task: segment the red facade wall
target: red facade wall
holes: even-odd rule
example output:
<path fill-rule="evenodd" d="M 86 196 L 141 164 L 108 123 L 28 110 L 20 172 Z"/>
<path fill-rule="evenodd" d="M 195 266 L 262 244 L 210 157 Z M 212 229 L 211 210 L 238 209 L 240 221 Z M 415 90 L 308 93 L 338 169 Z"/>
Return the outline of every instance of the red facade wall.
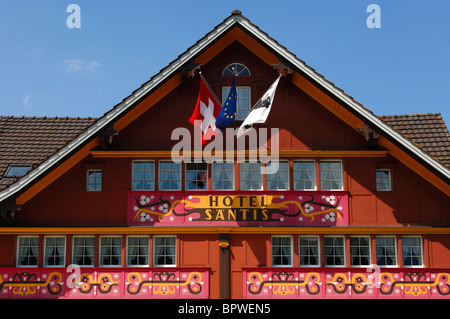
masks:
<path fill-rule="evenodd" d="M 389 154 L 386 158 L 342 158 L 344 170 L 344 190 L 349 192 L 350 226 L 450 226 L 450 199 Z M 95 159 L 87 157 L 24 205 L 17 215 L 16 226 L 127 226 L 127 191 L 131 189 L 132 158 Z M 364 137 L 350 127 L 286 79 L 281 79 L 269 120 L 263 127 L 280 127 L 280 148 L 286 150 L 365 150 L 367 146 Z M 181 85 L 123 130 L 114 139 L 112 150 L 170 150 L 178 141 L 171 141 L 171 133 L 174 128 L 185 127 L 192 131 L 192 126 L 188 121 L 194 107 L 198 91 L 199 78 L 185 78 Z M 222 85 L 231 85 L 231 79 L 220 77 L 222 71 L 228 64 L 237 62 L 246 65 L 252 74 L 251 78 L 238 78 L 237 84 L 251 86 L 252 104 L 256 102 L 277 76 L 276 72 L 238 43 L 234 43 L 201 69 L 201 71 L 220 100 Z M 241 298 L 243 289 L 242 267 L 271 267 L 270 234 L 252 235 L 230 235 L 230 277 L 232 297 Z M 210 266 L 210 287 L 219 287 L 219 235 L 178 235 L 179 267 Z M 425 262 L 427 267 L 448 267 L 450 259 L 450 237 L 442 235 L 428 235 L 426 248 L 429 253 Z M 10 267 L 14 265 L 15 236 L 0 236 L 0 266 Z M 381 192 L 375 190 L 375 169 L 380 167 L 393 169 L 393 191 Z M 102 192 L 86 192 L 86 170 L 90 168 L 101 168 L 103 172 Z M 218 289 L 211 289 L 210 298 L 219 298 Z M 299 260 L 294 249 L 294 260 Z"/>

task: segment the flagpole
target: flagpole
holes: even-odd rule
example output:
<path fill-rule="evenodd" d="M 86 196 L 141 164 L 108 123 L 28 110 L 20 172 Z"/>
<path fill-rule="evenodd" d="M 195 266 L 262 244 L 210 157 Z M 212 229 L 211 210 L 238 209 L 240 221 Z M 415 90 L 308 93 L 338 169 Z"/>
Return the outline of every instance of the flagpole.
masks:
<path fill-rule="evenodd" d="M 217 97 L 214 92 L 211 88 L 203 75 L 201 71 L 199 73 L 205 84 L 216 100 L 216 101 L 222 108 L 222 103 L 220 103 L 219 99 Z"/>

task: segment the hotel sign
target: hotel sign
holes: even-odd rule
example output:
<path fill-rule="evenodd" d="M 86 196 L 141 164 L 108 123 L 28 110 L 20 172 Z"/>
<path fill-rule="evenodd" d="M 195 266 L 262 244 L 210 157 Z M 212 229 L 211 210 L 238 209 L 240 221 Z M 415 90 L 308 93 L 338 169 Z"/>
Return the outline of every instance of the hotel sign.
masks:
<path fill-rule="evenodd" d="M 318 191 L 304 192 L 293 191 L 289 192 L 278 192 L 214 193 L 203 194 L 199 192 L 194 193 L 188 192 L 130 191 L 128 195 L 128 225 L 133 226 L 348 226 L 348 192 L 322 192 Z"/>

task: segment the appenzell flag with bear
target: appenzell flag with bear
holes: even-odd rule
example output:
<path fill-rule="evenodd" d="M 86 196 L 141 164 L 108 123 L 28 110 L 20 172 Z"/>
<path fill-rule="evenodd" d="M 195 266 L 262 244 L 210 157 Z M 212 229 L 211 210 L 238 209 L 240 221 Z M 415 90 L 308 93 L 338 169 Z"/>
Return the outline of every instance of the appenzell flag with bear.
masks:
<path fill-rule="evenodd" d="M 216 119 L 218 116 L 221 109 L 220 104 L 215 96 L 207 84 L 202 75 L 200 78 L 200 85 L 199 92 L 195 108 L 192 115 L 189 120 L 194 126 L 198 127 L 201 131 L 201 139 L 202 147 L 216 134 L 218 133 L 218 129 L 216 127 Z"/>
<path fill-rule="evenodd" d="M 265 93 L 250 111 L 244 120 L 238 131 L 237 136 L 238 137 L 245 134 L 251 130 L 253 124 L 260 123 L 264 123 L 269 115 L 274 98 L 277 86 L 281 76 L 281 73 L 279 76 Z"/>

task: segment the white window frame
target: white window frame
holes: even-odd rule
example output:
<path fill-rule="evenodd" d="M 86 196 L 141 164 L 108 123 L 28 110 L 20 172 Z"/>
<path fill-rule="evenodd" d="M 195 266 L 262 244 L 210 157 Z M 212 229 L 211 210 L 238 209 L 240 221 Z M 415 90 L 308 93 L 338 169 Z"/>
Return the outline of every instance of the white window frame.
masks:
<path fill-rule="evenodd" d="M 376 181 L 376 190 L 379 191 L 385 192 L 390 191 L 392 191 L 392 169 L 386 168 L 377 168 L 376 171 L 375 175 Z M 388 183 L 389 188 L 387 189 L 380 189 L 379 187 L 377 173 L 379 172 L 388 172 L 388 176 L 389 184 Z"/>
<path fill-rule="evenodd" d="M 142 191 L 146 191 L 150 190 L 151 191 L 155 190 L 156 186 L 155 173 L 155 168 L 156 168 L 154 160 L 148 160 L 142 159 L 144 160 L 133 160 L 132 163 L 132 182 L 131 180 L 132 186 L 132 190 Z M 153 163 L 153 188 L 145 189 L 147 188 L 139 189 L 135 188 L 134 184 L 135 180 L 135 163 L 139 163 L 137 162 L 149 163 Z M 143 182 L 145 180 L 144 178 Z"/>
<path fill-rule="evenodd" d="M 34 268 L 38 267 L 39 263 L 39 255 L 40 249 L 39 244 L 39 236 L 28 236 L 24 235 L 26 236 L 19 236 L 17 237 L 16 252 L 16 267 L 21 268 L 27 267 L 31 268 L 33 267 Z M 19 256 L 20 248 L 20 239 L 22 238 L 36 238 L 38 242 L 37 244 L 38 244 L 36 248 L 36 256 L 34 256 L 36 259 L 36 265 L 20 265 L 19 262 L 20 254 Z"/>
<path fill-rule="evenodd" d="M 106 235 L 104 236 L 100 236 L 99 239 L 99 256 L 98 254 L 99 262 L 99 267 L 122 267 L 122 257 L 123 259 L 122 253 L 123 243 L 122 236 L 116 236 L 114 235 L 110 236 Z M 116 238 L 120 238 L 121 242 L 120 254 L 119 255 L 120 260 L 118 265 L 107 265 L 103 264 L 102 260 L 104 256 L 102 256 L 102 238 L 112 238 L 112 237 Z"/>
<path fill-rule="evenodd" d="M 208 191 L 209 189 L 209 164 L 205 162 L 201 162 L 203 163 L 185 163 L 185 190 L 188 191 Z M 188 188 L 188 164 L 202 164 L 206 165 L 206 187 L 202 189 L 203 188 L 192 188 L 194 189 Z"/>
<path fill-rule="evenodd" d="M 391 236 L 381 235 L 375 237 L 375 243 L 376 247 L 375 248 L 376 260 L 376 264 L 381 267 L 398 267 L 398 252 L 397 239 L 395 236 Z M 383 265 L 379 265 L 378 262 L 377 248 L 378 249 L 377 243 L 377 239 L 379 238 L 392 238 L 394 241 L 394 252 L 395 264 L 393 265 L 386 265 L 388 264 Z M 385 258 L 385 254 L 384 256 L 379 256 Z"/>
<path fill-rule="evenodd" d="M 320 173 L 319 172 L 320 175 L 319 177 L 320 181 L 320 190 L 329 191 L 337 191 L 344 190 L 344 168 L 343 161 L 340 159 L 323 159 L 319 161 L 319 163 L 320 169 L 319 167 Z M 323 182 L 322 177 L 322 166 L 321 164 L 325 162 L 339 162 L 340 164 L 341 169 L 340 170 L 340 175 L 341 187 L 336 189 L 333 189 L 323 188 L 322 183 Z"/>
<path fill-rule="evenodd" d="M 97 192 L 102 191 L 103 187 L 103 173 L 102 169 L 87 169 L 86 174 L 86 191 L 93 192 Z M 89 189 L 89 185 L 91 185 L 89 181 L 89 174 L 92 172 L 99 172 L 101 173 L 100 184 L 100 189 Z M 92 185 L 98 185 L 98 183 L 96 183 Z M 95 181 L 97 181 L 97 178 L 95 178 Z"/>
<path fill-rule="evenodd" d="M 349 237 L 350 253 L 350 267 L 356 267 L 365 268 L 370 267 L 372 259 L 372 249 L 371 236 L 362 236 L 354 235 L 356 236 L 351 236 Z M 351 245 L 352 238 L 366 238 L 368 241 L 368 247 L 369 251 L 368 260 L 368 264 L 366 265 L 353 265 L 352 262 L 352 258 L 354 255 L 352 255 L 351 251 L 353 246 Z M 361 256 L 355 255 L 355 257 L 357 257 L 361 260 Z M 360 246 L 358 245 L 358 247 L 362 247 Z"/>
<path fill-rule="evenodd" d="M 311 268 L 312 267 L 320 267 L 321 265 L 321 247 L 320 236 L 308 235 L 301 235 L 303 236 L 298 236 L 298 253 L 299 263 L 299 267 Z M 302 265 L 301 262 L 301 253 L 300 240 L 303 238 L 313 238 L 317 239 L 317 264 L 315 265 Z"/>
<path fill-rule="evenodd" d="M 293 257 L 294 259 L 294 247 L 293 236 L 289 235 L 272 235 L 271 238 L 271 263 L 272 267 L 293 267 L 294 262 Z M 273 248 L 274 246 L 273 241 L 275 237 L 282 238 L 289 238 L 290 240 L 290 264 L 286 265 L 274 265 L 274 261 Z M 285 247 L 283 246 L 281 245 L 281 247 Z"/>
<path fill-rule="evenodd" d="M 158 190 L 171 191 L 178 191 L 182 189 L 183 180 L 182 171 L 182 166 L 180 162 L 180 164 L 176 163 L 171 160 L 159 160 L 158 163 Z M 168 162 L 180 165 L 179 166 L 179 177 L 180 175 L 179 183 L 179 187 L 176 189 L 168 189 L 161 187 L 161 163 L 166 163 Z"/>
<path fill-rule="evenodd" d="M 76 264 L 80 267 L 94 267 L 95 265 L 95 236 L 91 235 L 84 235 L 86 236 L 81 235 L 77 235 L 72 237 L 72 253 L 71 257 L 72 261 L 72 264 Z M 92 256 L 92 265 L 80 265 L 76 263 L 75 262 L 75 239 L 78 238 L 92 238 L 94 239 L 94 243 L 93 250 L 94 248 L 94 253 Z"/>
<path fill-rule="evenodd" d="M 424 266 L 424 251 L 423 240 L 422 236 L 416 235 L 410 235 L 406 236 L 402 236 L 402 267 L 407 268 L 423 268 Z M 421 264 L 419 265 L 405 265 L 404 262 L 404 257 L 405 257 L 403 249 L 404 245 L 404 239 L 407 238 L 419 238 L 420 242 L 420 252 Z"/>
<path fill-rule="evenodd" d="M 304 191 L 317 190 L 317 167 L 316 169 L 317 164 L 315 160 L 304 160 L 296 159 L 294 160 L 293 161 L 292 175 L 293 183 L 293 189 L 295 190 Z M 295 163 L 299 163 L 300 162 L 304 162 L 313 163 L 313 169 L 314 167 L 313 174 L 314 178 L 313 183 L 314 184 L 313 188 L 297 188 L 296 185 L 296 180 L 294 177 L 295 171 Z"/>
<path fill-rule="evenodd" d="M 211 190 L 216 191 L 214 190 L 225 191 L 231 191 L 235 190 L 235 169 L 236 163 L 221 162 L 217 163 L 218 162 L 213 162 L 211 165 L 211 172 L 212 170 L 211 177 Z M 232 188 L 229 189 L 217 188 L 214 187 L 214 164 L 231 164 L 232 168 L 232 178 L 231 182 L 232 184 Z"/>
<path fill-rule="evenodd" d="M 125 263 L 127 267 L 149 267 L 150 265 L 150 240 L 149 236 L 138 235 L 134 235 L 132 236 L 127 236 L 126 241 L 126 261 Z M 139 265 L 129 264 L 129 239 L 132 238 L 146 238 L 148 242 L 147 243 L 147 263 L 144 265 Z"/>
<path fill-rule="evenodd" d="M 239 118 L 239 102 L 240 98 L 244 98 L 239 96 L 239 89 L 243 89 L 245 88 L 249 90 L 249 94 L 248 98 L 249 102 L 249 109 L 247 113 L 251 110 L 252 106 L 251 99 L 252 98 L 251 91 L 251 86 L 236 86 L 237 99 L 236 100 L 236 117 L 235 117 L 237 121 L 242 121 L 245 119 L 243 118 Z M 222 104 L 224 104 L 225 100 L 228 96 L 231 86 L 223 86 L 222 89 Z"/>
<path fill-rule="evenodd" d="M 154 267 L 177 267 L 178 259 L 178 249 L 177 236 L 175 235 L 155 235 L 154 237 L 153 235 L 152 254 L 152 263 Z M 157 263 L 156 252 L 156 238 L 161 238 L 164 237 L 170 237 L 175 238 L 175 260 L 174 264 L 170 265 L 159 264 Z"/>
<path fill-rule="evenodd" d="M 53 268 L 66 267 L 66 236 L 46 236 L 44 237 L 43 252 L 43 267 L 51 267 Z M 64 239 L 63 254 L 62 259 L 63 257 L 63 261 L 61 265 L 48 265 L 47 262 L 47 257 L 51 257 L 49 256 L 47 256 L 46 252 L 47 244 L 47 240 L 50 238 L 60 238 Z"/>
<path fill-rule="evenodd" d="M 266 189 L 269 191 L 286 191 L 290 190 L 290 161 L 288 160 L 281 160 L 277 162 L 279 164 L 283 163 L 287 165 L 287 188 L 282 189 L 280 188 L 273 189 L 269 188 L 269 176 L 277 175 L 278 177 L 279 171 L 278 169 L 277 172 L 273 174 L 267 174 L 266 172 Z M 267 169 L 267 163 L 264 167 L 264 170 L 268 170 Z M 273 163 L 271 161 L 268 165 L 273 165 Z M 281 179 L 276 179 L 276 181 L 283 180 Z M 277 185 L 278 187 L 278 183 L 277 181 Z M 280 168 L 280 167 L 281 166 L 277 167 Z"/>
<path fill-rule="evenodd" d="M 324 236 L 324 242 L 323 246 L 324 252 L 324 266 L 328 268 L 344 268 L 346 267 L 347 259 L 346 242 L 346 240 L 345 236 Z M 343 265 L 327 265 L 326 262 L 327 257 L 326 252 L 326 248 L 325 243 L 327 238 L 342 238 L 343 240 Z"/>
<path fill-rule="evenodd" d="M 261 168 L 263 168 L 263 163 L 259 162 L 254 163 L 250 162 L 242 162 L 240 163 L 239 164 L 239 189 L 242 191 L 257 191 L 264 190 L 264 181 L 263 176 L 261 172 Z M 246 164 L 244 165 L 251 164 L 259 164 L 260 166 L 260 170 L 259 168 L 260 174 L 261 182 L 261 186 L 259 189 L 255 189 L 249 188 L 251 189 L 245 189 L 242 187 L 243 183 L 242 176 L 243 176 L 242 171 L 242 164 Z M 253 179 L 252 180 L 253 182 Z"/>

